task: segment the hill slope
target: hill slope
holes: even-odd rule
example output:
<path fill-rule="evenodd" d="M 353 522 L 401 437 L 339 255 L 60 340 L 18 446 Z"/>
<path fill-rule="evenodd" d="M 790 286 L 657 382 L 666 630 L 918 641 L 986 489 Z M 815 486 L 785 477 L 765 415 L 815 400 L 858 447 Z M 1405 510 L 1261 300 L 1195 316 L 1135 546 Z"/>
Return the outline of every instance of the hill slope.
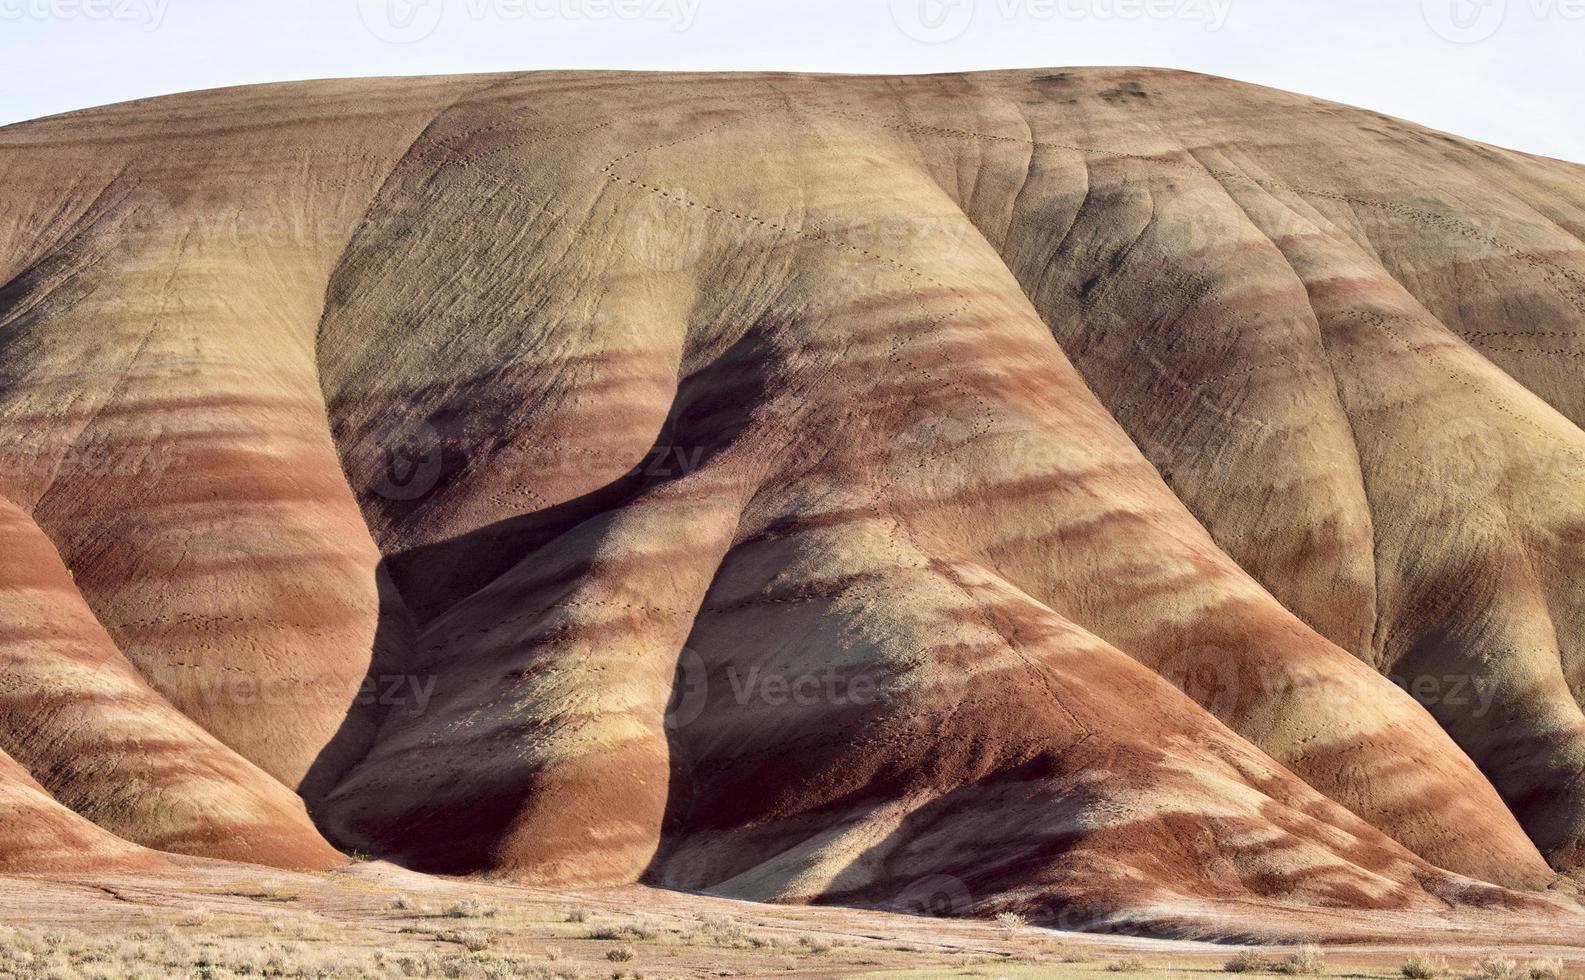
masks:
<path fill-rule="evenodd" d="M 29 559 L 0 576 L 1 745 L 29 806 L 59 803 L 137 845 L 304 868 L 337 863 L 330 841 L 428 870 L 507 873 L 533 882 L 650 882 L 755 899 L 1023 909 L 1076 922 L 1208 899 L 1381 909 L 1538 903 L 1520 894 L 1585 870 L 1585 594 L 1584 169 L 1453 138 L 1361 110 L 1203 76 L 1130 68 L 915 77 L 565 73 L 303 83 L 200 93 L 92 110 L 0 130 L 0 492 L 4 532 Z"/>

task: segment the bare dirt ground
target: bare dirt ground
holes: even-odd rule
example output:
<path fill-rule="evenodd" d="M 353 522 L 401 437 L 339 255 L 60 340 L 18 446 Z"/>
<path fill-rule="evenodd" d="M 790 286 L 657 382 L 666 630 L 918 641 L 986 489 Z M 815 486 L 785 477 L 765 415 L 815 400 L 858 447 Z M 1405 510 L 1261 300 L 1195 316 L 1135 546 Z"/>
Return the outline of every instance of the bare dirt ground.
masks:
<path fill-rule="evenodd" d="M 1009 922 L 935 919 L 825 907 L 773 906 L 649 889 L 548 890 L 424 876 L 376 861 L 316 875 L 209 861 L 192 861 L 179 873 L 154 876 L 91 875 L 66 879 L 0 878 L 0 977 L 188 977 L 294 976 L 545 977 L 939 977 L 1192 976 L 1226 972 L 1228 962 L 1247 948 L 1262 959 L 1248 973 L 1312 972 L 1347 977 L 1394 977 L 1412 957 L 1425 958 L 1440 975 L 1520 978 L 1585 977 L 1585 937 L 1532 933 L 1499 935 L 1465 916 L 1457 923 L 1383 915 L 1314 925 L 1335 935 L 1353 931 L 1372 936 L 1370 941 L 1324 945 L 1319 961 L 1301 970 L 1284 964 L 1294 946 L 1241 947 L 1207 942 L 1058 932 Z"/>

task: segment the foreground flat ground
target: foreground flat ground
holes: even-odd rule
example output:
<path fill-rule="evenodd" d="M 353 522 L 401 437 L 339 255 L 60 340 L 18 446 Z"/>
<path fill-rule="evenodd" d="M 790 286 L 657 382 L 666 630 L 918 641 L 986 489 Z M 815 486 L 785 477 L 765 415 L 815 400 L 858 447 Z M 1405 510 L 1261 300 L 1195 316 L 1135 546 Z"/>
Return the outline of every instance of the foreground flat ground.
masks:
<path fill-rule="evenodd" d="M 318 976 L 519 977 L 942 977 L 1185 976 L 1218 974 L 1243 947 L 1197 941 L 1089 935 L 965 920 L 943 920 L 832 908 L 770 906 L 636 887 L 582 891 L 537 889 L 423 876 L 378 861 L 311 875 L 206 860 L 164 876 L 92 876 L 54 880 L 0 877 L 0 977 Z M 1547 976 L 1585 977 L 1585 937 L 1485 933 L 1478 922 L 1447 923 L 1378 915 L 1365 922 L 1337 921 L 1324 928 L 1373 930 L 1376 939 L 1324 947 L 1323 975 L 1392 978 L 1416 954 L 1442 958 L 1449 976 L 1481 975 L 1480 961 L 1512 960 L 1518 978 L 1534 964 Z M 1276 961 L 1292 951 L 1284 946 L 1254 947 Z"/>

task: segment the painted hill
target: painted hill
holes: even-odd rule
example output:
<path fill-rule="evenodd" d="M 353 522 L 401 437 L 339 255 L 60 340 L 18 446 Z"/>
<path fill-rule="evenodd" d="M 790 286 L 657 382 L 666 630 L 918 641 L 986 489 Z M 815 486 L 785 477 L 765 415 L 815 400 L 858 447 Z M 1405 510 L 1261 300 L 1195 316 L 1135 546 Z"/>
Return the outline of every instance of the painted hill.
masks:
<path fill-rule="evenodd" d="M 1466 141 L 1362 110 L 1204 76 L 1151 70 L 1089 69 L 919 77 L 561 73 L 317 82 L 205 92 L 90 110 L 0 130 L 0 734 L 0 872 L 160 858 L 143 848 L 304 868 L 330 867 L 355 848 L 429 871 L 499 873 L 534 882 L 649 882 L 740 897 L 1163 922 L 1189 902 L 1364 908 L 1544 907 L 1536 893 L 1585 870 L 1585 374 L 1585 169 Z"/>

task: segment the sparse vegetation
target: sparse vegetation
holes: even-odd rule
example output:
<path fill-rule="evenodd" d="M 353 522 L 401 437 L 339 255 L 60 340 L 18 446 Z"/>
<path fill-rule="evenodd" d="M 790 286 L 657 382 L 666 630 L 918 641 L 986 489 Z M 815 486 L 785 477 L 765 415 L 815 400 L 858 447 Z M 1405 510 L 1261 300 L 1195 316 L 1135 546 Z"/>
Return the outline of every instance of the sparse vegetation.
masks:
<path fill-rule="evenodd" d="M 774 948 L 777 944 L 775 940 L 753 933 L 744 923 L 723 917 L 707 917 L 683 932 L 681 941 L 690 945 L 708 945 L 734 949 L 757 949 Z"/>
<path fill-rule="evenodd" d="M 1564 962 L 1560 959 L 1553 958 L 1532 961 L 1526 965 L 1524 973 L 1532 980 L 1561 980 L 1565 971 Z"/>
<path fill-rule="evenodd" d="M 1298 947 L 1290 954 L 1272 965 L 1272 971 L 1279 974 L 1296 975 L 1316 975 L 1322 972 L 1324 964 L 1324 954 L 1320 947 L 1312 944 L 1306 944 Z"/>
<path fill-rule="evenodd" d="M 469 898 L 453 904 L 445 913 L 447 917 L 466 919 L 495 917 L 499 911 L 497 907 Z"/>
<path fill-rule="evenodd" d="M 1253 949 L 1244 949 L 1223 964 L 1224 972 L 1237 973 L 1259 973 L 1272 972 L 1273 965 L 1270 959 Z"/>
<path fill-rule="evenodd" d="M 1008 940 L 988 945 L 986 923 L 898 920 L 895 933 L 864 912 L 763 910 L 706 899 L 661 897 L 643 905 L 602 900 L 598 908 L 568 904 L 570 898 L 480 884 L 464 902 L 449 882 L 430 892 L 417 880 L 383 875 L 375 882 L 322 878 L 324 893 L 308 878 L 291 881 L 300 900 L 285 906 L 253 901 L 257 883 L 228 881 L 191 894 L 184 908 L 171 908 L 168 892 L 147 892 L 163 904 L 138 907 L 141 894 L 102 904 L 79 929 L 0 925 L 0 980 L 109 980 L 113 978 L 364 980 L 399 977 L 459 980 L 594 980 L 681 976 L 841 976 L 907 974 L 1015 980 L 1108 973 L 1121 977 L 1221 970 L 1250 975 L 1321 973 L 1322 951 L 1313 945 L 1261 950 L 1229 948 L 1225 964 L 1201 952 L 1169 964 L 1167 952 L 1064 936 L 998 919 L 994 932 Z M 1575 980 L 1562 960 L 1488 959 L 1472 970 L 1462 957 L 1454 968 L 1430 950 L 1406 959 L 1372 954 L 1368 970 L 1358 973 L 1358 950 L 1326 963 L 1328 974 L 1378 977 L 1401 973 L 1402 980 Z M 59 902 L 83 903 L 80 892 L 62 890 Z M 434 911 L 416 915 L 421 899 Z M 1070 970 L 1059 963 L 1088 963 Z"/>
<path fill-rule="evenodd" d="M 607 959 L 613 962 L 630 962 L 634 957 L 634 952 L 631 946 L 621 945 L 608 949 L 605 955 Z"/>
<path fill-rule="evenodd" d="M 1012 911 L 1005 911 L 995 915 L 995 920 L 999 927 L 1010 937 L 1014 936 L 1027 926 L 1027 920 L 1023 915 Z"/>
<path fill-rule="evenodd" d="M 1417 954 L 1405 962 L 1400 969 L 1401 975 L 1409 980 L 1435 980 L 1448 974 L 1449 968 L 1447 961 L 1441 957 L 1424 954 Z"/>
<path fill-rule="evenodd" d="M 1482 958 L 1475 965 L 1474 971 L 1469 975 L 1476 980 L 1517 980 L 1521 975 L 1518 964 L 1513 960 L 1498 956 Z"/>
<path fill-rule="evenodd" d="M 479 952 L 490 948 L 494 943 L 494 939 L 489 933 L 474 930 L 468 931 L 453 931 L 440 934 L 436 937 L 441 941 L 459 945 L 472 952 Z"/>
<path fill-rule="evenodd" d="M 490 937 L 484 933 L 449 933 L 439 938 L 451 946 L 404 954 L 363 944 L 345 945 L 337 932 L 318 932 L 316 941 L 266 939 L 241 924 L 194 937 L 189 927 L 130 929 L 114 937 L 55 931 L 46 933 L 0 928 L 0 977 L 22 980 L 99 980 L 103 978 L 183 978 L 290 977 L 365 980 L 395 976 L 487 980 L 511 976 L 540 977 L 546 980 L 577 980 L 582 972 L 570 965 L 553 970 L 528 958 L 490 953 Z"/>
<path fill-rule="evenodd" d="M 806 936 L 799 937 L 798 944 L 801 948 L 812 954 L 822 954 L 828 952 L 834 947 L 834 943 L 821 937 Z"/>
<path fill-rule="evenodd" d="M 651 925 L 641 921 L 609 924 L 595 928 L 589 934 L 588 938 L 598 940 L 645 941 L 656 938 L 657 930 Z"/>

